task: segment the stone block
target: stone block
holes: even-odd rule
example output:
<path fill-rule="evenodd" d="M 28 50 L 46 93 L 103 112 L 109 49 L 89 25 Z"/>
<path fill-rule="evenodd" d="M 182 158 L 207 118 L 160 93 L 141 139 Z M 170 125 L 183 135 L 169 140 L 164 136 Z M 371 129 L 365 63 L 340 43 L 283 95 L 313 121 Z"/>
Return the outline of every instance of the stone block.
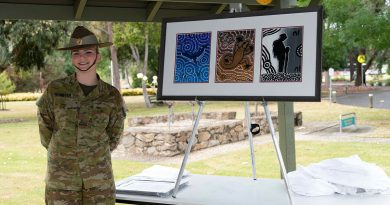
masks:
<path fill-rule="evenodd" d="M 183 152 L 187 149 L 188 145 L 186 142 L 179 142 L 178 145 L 178 150 L 182 152 Z"/>
<path fill-rule="evenodd" d="M 208 147 L 211 147 L 216 146 L 220 144 L 220 141 L 218 140 L 210 140 L 208 144 Z"/>
<path fill-rule="evenodd" d="M 137 134 L 136 137 L 138 139 L 144 142 L 150 142 L 154 140 L 155 136 L 155 134 L 153 133 L 139 133 L 141 134 Z"/>
<path fill-rule="evenodd" d="M 237 132 L 242 132 L 243 130 L 243 126 L 242 125 L 238 125 L 233 129 Z"/>
<path fill-rule="evenodd" d="M 205 142 L 201 142 L 197 144 L 193 147 L 193 150 L 198 150 L 203 149 L 207 147 L 208 147 L 208 143 L 210 142 L 207 141 Z"/>
<path fill-rule="evenodd" d="M 155 140 L 158 140 L 168 142 L 175 142 L 176 138 L 174 135 L 167 133 L 163 133 L 165 134 L 158 134 L 155 138 Z"/>
<path fill-rule="evenodd" d="M 152 142 L 152 146 L 160 146 L 164 144 L 164 141 L 159 140 L 155 140 Z"/>
<path fill-rule="evenodd" d="M 240 141 L 245 139 L 246 138 L 246 134 L 245 136 L 244 132 L 240 132 L 238 135 L 238 140 L 240 140 Z"/>
<path fill-rule="evenodd" d="M 146 154 L 153 155 L 157 155 L 158 153 L 157 149 L 155 148 L 157 147 L 149 147 L 148 149 L 147 147 Z"/>
<path fill-rule="evenodd" d="M 145 147 L 146 145 L 146 143 L 138 139 L 136 139 L 135 142 L 135 146 L 141 148 Z"/>
<path fill-rule="evenodd" d="M 211 134 L 209 132 L 205 131 L 204 131 L 198 134 L 198 140 L 201 142 L 208 141 L 211 136 Z"/>
<path fill-rule="evenodd" d="M 172 144 L 168 143 L 164 143 L 163 145 L 159 146 L 157 146 L 157 150 L 161 152 L 162 151 L 171 150 L 175 150 L 177 149 L 177 145 L 176 143 Z"/>
<path fill-rule="evenodd" d="M 135 142 L 135 137 L 133 137 L 129 135 L 125 136 L 123 136 L 121 140 L 121 144 L 123 144 L 127 146 L 130 146 L 134 144 Z"/>
<path fill-rule="evenodd" d="M 179 132 L 176 138 L 176 142 L 187 142 L 187 139 L 190 138 L 191 133 L 190 132 L 186 132 L 180 131 L 182 132 Z"/>

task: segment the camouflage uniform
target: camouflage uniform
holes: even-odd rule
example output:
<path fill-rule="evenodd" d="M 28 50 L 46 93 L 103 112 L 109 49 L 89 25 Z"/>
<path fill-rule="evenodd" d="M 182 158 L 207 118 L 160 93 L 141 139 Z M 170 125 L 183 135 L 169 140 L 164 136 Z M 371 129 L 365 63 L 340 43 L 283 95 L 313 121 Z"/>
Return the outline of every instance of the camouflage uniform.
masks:
<path fill-rule="evenodd" d="M 39 129 L 42 144 L 48 151 L 48 159 L 46 179 L 46 190 L 68 190 L 77 192 L 96 189 L 111 193 L 115 201 L 115 191 L 110 152 L 114 150 L 118 144 L 123 131 L 125 112 L 123 100 L 118 90 L 98 78 L 98 83 L 96 88 L 92 92 L 85 96 L 77 80 L 75 74 L 62 79 L 51 82 L 41 98 L 37 101 Z"/>

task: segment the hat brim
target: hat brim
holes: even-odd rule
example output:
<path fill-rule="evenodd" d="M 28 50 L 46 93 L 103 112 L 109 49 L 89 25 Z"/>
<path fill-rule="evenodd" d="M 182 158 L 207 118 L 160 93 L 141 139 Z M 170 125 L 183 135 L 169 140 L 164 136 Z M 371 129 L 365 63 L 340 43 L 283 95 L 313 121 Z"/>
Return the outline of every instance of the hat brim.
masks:
<path fill-rule="evenodd" d="M 100 48 L 111 46 L 113 44 L 110 42 L 103 42 L 105 43 L 93 44 L 87 44 L 72 46 L 68 47 L 58 48 L 55 50 L 71 50 L 83 48 L 87 47 L 96 46 Z"/>

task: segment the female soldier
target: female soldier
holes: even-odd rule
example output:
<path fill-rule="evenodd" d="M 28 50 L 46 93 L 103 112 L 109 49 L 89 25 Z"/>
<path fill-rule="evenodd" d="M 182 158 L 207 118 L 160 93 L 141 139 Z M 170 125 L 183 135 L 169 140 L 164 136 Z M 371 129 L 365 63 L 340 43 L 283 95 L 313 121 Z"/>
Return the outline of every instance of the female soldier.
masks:
<path fill-rule="evenodd" d="M 71 51 L 72 63 L 76 69 L 76 74 L 51 82 L 41 98 L 37 101 L 39 130 L 42 145 L 48 150 L 48 158 L 46 179 L 45 200 L 46 204 L 100 204 L 104 205 L 115 204 L 115 187 L 110 154 L 117 146 L 123 130 L 125 114 L 124 104 L 120 93 L 117 89 L 101 80 L 96 72 L 96 65 L 100 60 L 99 47 L 106 47 L 112 43 L 99 43 L 95 35 L 86 28 L 78 26 L 72 34 L 68 46 L 58 49 Z"/>

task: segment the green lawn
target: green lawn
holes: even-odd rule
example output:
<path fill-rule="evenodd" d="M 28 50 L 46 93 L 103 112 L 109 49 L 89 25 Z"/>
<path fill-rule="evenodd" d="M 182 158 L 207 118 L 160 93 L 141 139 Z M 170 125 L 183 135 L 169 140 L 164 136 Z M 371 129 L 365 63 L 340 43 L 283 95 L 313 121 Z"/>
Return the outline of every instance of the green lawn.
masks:
<path fill-rule="evenodd" d="M 0 120 L 21 119 L 26 120 L 18 123 L 0 123 L 0 205 L 43 204 L 44 184 L 44 179 L 46 167 L 46 151 L 40 144 L 36 117 L 36 110 L 34 102 L 11 102 L 7 104 L 10 111 L 0 111 Z M 383 168 L 390 175 L 390 144 L 325 142 L 300 141 L 296 142 L 297 163 L 303 165 L 334 157 L 344 157 L 357 154 L 365 161 L 376 163 Z M 378 129 L 384 131 L 379 137 L 390 137 L 388 125 L 390 118 L 390 110 L 359 108 L 329 103 L 325 101 L 320 103 L 294 103 L 295 109 L 303 112 L 303 120 L 315 122 L 320 121 L 337 121 L 339 112 L 356 112 L 360 123 L 379 125 Z M 251 177 L 251 167 L 249 150 L 245 149 L 226 154 L 211 157 L 205 160 L 189 163 L 187 169 L 193 173 Z M 273 178 L 279 178 L 279 170 L 276 156 L 272 144 L 256 146 L 256 166 L 258 177 Z M 114 173 L 117 180 L 139 172 L 153 164 L 121 160 L 113 160 Z M 144 108 L 142 101 L 139 97 L 125 99 L 129 108 L 129 116 L 137 116 L 159 114 L 166 114 L 167 108 L 163 106 L 150 109 Z M 205 111 L 237 111 L 239 119 L 243 117 L 244 107 L 243 102 L 206 102 Z M 191 106 L 186 102 L 175 104 L 174 113 L 191 112 Z M 270 103 L 271 110 L 276 110 L 276 103 Z M 180 165 L 171 165 L 177 167 Z"/>

